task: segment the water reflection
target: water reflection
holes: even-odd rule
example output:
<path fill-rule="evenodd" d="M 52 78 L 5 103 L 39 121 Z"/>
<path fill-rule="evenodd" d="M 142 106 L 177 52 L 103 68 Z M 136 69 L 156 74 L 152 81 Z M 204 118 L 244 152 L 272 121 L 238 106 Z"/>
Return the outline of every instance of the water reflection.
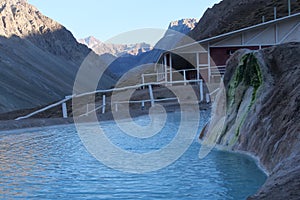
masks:
<path fill-rule="evenodd" d="M 199 160 L 198 155 L 200 145 L 196 140 L 188 150 L 178 161 L 164 169 L 151 173 L 136 175 L 115 171 L 105 166 L 93 158 L 86 150 L 82 144 L 73 126 L 50 129 L 6 135 L 0 135 L 0 199 L 28 198 L 65 199 L 180 199 L 242 199 L 255 192 L 265 181 L 265 176 L 258 169 L 253 161 L 246 157 L 224 152 L 214 151 L 203 160 Z M 108 123 L 105 127 L 115 134 L 110 135 L 113 141 L 136 152 L 148 151 L 166 144 L 171 140 L 166 136 L 172 136 L 171 130 L 175 130 L 174 123 L 169 124 L 169 129 L 165 128 L 166 132 L 157 137 L 158 141 L 152 138 L 148 140 L 138 141 L 126 136 L 122 136 L 113 125 Z"/>

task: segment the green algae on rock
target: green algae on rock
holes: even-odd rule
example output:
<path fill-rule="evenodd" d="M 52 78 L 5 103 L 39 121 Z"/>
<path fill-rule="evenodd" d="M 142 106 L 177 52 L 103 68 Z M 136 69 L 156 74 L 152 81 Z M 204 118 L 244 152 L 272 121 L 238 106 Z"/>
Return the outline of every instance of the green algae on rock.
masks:
<path fill-rule="evenodd" d="M 211 129 L 208 128 L 204 138 L 210 138 L 210 134 L 215 135 L 213 127 L 219 121 L 225 118 L 225 122 L 222 130 L 217 135 L 215 142 L 225 149 L 246 153 L 256 157 L 269 176 L 265 184 L 256 194 L 248 198 L 252 200 L 269 199 L 299 199 L 300 193 L 298 189 L 300 186 L 300 128 L 299 124 L 300 118 L 300 84 L 299 80 L 300 74 L 300 43 L 289 43 L 272 47 L 257 51 L 243 50 L 237 51 L 227 63 L 226 73 L 224 77 L 224 90 L 221 90 L 224 99 L 218 99 L 214 102 L 213 108 L 216 107 L 216 111 L 212 110 L 212 116 L 210 124 Z M 225 111 L 223 116 L 214 113 L 222 113 L 218 109 Z"/>
<path fill-rule="evenodd" d="M 252 96 L 251 101 L 247 108 L 243 112 L 241 119 L 238 126 L 236 130 L 236 137 L 239 135 L 241 126 L 242 126 L 246 118 L 246 117 L 254 103 L 255 103 L 257 91 L 263 83 L 262 76 L 262 75 L 259 64 L 256 57 L 255 57 L 254 53 L 250 53 L 243 56 L 237 68 L 236 69 L 232 79 L 231 79 L 227 93 L 227 97 L 228 103 L 227 110 L 229 110 L 235 102 L 235 98 L 236 90 L 243 88 L 242 93 L 243 93 L 241 97 L 238 102 L 240 107 L 241 100 L 244 99 L 245 94 L 247 94 L 247 88 L 248 90 L 250 86 L 252 91 Z"/>

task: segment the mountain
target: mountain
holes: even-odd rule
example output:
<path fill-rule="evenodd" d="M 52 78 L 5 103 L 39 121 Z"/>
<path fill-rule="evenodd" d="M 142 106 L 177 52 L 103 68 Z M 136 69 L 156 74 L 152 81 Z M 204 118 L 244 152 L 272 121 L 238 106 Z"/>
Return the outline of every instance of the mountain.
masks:
<path fill-rule="evenodd" d="M 118 56 L 115 52 L 115 47 L 114 50 L 107 48 L 108 44 L 104 44 L 98 40 L 93 37 L 89 37 L 79 41 L 85 44 L 98 53 L 96 48 L 99 48 L 99 51 L 106 52 L 106 58 L 111 61 L 113 61 L 109 67 L 109 71 L 113 73 L 117 77 L 121 77 L 125 73 L 134 68 L 147 65 L 148 66 L 156 62 L 163 51 L 171 49 L 183 37 L 191 30 L 195 27 L 197 23 L 197 19 L 182 19 L 170 23 L 166 32 L 164 36 L 159 40 L 155 46 L 148 49 L 149 45 L 145 44 L 145 43 L 133 45 L 123 45 L 124 49 L 128 49 L 128 47 L 135 49 L 133 52 L 137 52 L 137 48 L 139 51 L 139 53 L 127 53 L 131 51 L 128 51 Z M 120 45 L 109 44 L 110 46 L 120 47 Z M 112 54 L 116 56 L 113 60 L 112 57 L 107 55 Z M 144 70 L 140 69 L 139 72 Z M 145 51 L 145 47 L 147 47 Z"/>
<path fill-rule="evenodd" d="M 195 28 L 198 22 L 198 20 L 194 18 L 186 18 L 188 19 L 184 19 L 173 21 L 171 22 L 168 28 L 168 30 L 171 30 L 179 32 L 185 34 L 189 33 L 189 32 Z"/>
<path fill-rule="evenodd" d="M 70 32 L 60 24 L 45 16 L 33 6 L 29 4 L 24 0 L 2 0 L 0 3 L 0 79 L 0 113 L 12 111 L 27 108 L 32 108 L 50 103 L 64 98 L 64 96 L 72 94 L 73 86 L 76 74 L 81 64 L 87 55 L 92 53 L 86 46 L 79 44 Z M 110 87 L 113 80 L 110 74 L 105 74 L 103 87 Z"/>
<path fill-rule="evenodd" d="M 264 15 L 265 21 L 268 21 L 274 19 L 274 7 L 277 7 L 277 18 L 289 15 L 288 14 L 288 0 L 274 0 L 270 1 L 254 0 L 242 0 L 236 1 L 228 0 L 224 0 L 219 3 L 208 9 L 204 14 L 197 25 L 188 35 L 194 39 L 199 40 L 203 39 L 224 33 L 247 27 L 261 23 Z M 300 11 L 300 4 L 299 0 L 291 0 L 292 14 Z M 185 42 L 183 41 L 181 44 Z"/>
<path fill-rule="evenodd" d="M 78 42 L 83 44 L 90 48 L 91 49 L 96 53 L 99 55 L 108 54 L 110 54 L 117 57 L 122 56 L 131 55 L 135 55 L 135 56 L 148 51 L 152 50 L 154 48 L 149 44 L 144 43 L 130 44 L 113 44 L 101 42 L 101 41 L 92 36 L 83 39 L 79 39 Z"/>
<path fill-rule="evenodd" d="M 105 43 L 92 36 L 83 39 L 79 39 L 78 42 L 85 45 L 91 49 L 96 53 L 99 55 L 108 54 L 110 54 L 116 57 L 134 55 L 132 56 L 137 56 L 143 53 L 151 51 L 154 48 L 149 44 L 144 43 L 130 44 L 117 44 Z M 177 39 L 175 39 L 175 34 L 176 36 L 179 32 L 181 34 L 179 35 L 184 35 L 188 33 L 193 29 L 194 29 L 198 22 L 197 19 L 191 19 L 187 18 L 189 19 L 184 19 L 173 21 L 170 23 L 168 28 L 164 37 L 167 37 L 172 36 L 172 42 L 167 42 L 174 44 L 174 41 L 176 44 Z M 164 40 L 160 40 L 161 44 Z"/>

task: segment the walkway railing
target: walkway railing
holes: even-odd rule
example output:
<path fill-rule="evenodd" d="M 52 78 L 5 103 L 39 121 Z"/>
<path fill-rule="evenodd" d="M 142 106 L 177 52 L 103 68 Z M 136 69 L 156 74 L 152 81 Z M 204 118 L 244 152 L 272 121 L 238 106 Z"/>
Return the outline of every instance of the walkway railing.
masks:
<path fill-rule="evenodd" d="M 180 70 L 172 71 L 172 76 L 171 75 L 171 71 L 169 70 L 166 72 L 161 72 L 142 74 L 141 76 L 142 80 L 142 84 L 147 84 L 147 78 L 154 79 L 158 82 L 164 83 L 162 82 L 164 82 L 171 77 L 174 77 L 173 75 L 176 74 L 180 73 L 182 76 L 182 80 L 180 81 L 183 81 L 184 85 L 188 84 L 190 80 L 188 80 L 188 75 L 191 71 L 192 72 L 196 74 L 198 73 L 197 69 L 183 69 L 185 70 Z M 198 70 L 209 70 L 210 68 L 211 73 L 211 77 L 222 77 L 225 73 L 226 69 L 226 65 L 222 65 L 220 66 L 202 67 Z M 170 80 L 168 80 L 168 83 L 171 84 L 176 83 L 176 81 Z M 201 81 L 199 80 L 201 79 L 198 80 L 195 78 L 196 81 Z"/>
<path fill-rule="evenodd" d="M 145 100 L 133 101 L 127 101 L 113 102 L 111 103 L 115 105 L 115 110 L 118 111 L 118 106 L 119 104 L 128 103 L 141 103 L 143 108 L 144 107 L 146 102 L 150 102 L 152 107 L 153 105 L 154 107 L 155 102 L 161 102 L 165 101 L 178 100 L 177 98 L 173 98 L 155 99 L 153 93 L 153 86 L 166 85 L 171 84 L 171 82 L 152 82 L 152 83 L 133 85 L 135 86 L 130 86 L 126 87 L 109 89 L 105 90 L 98 90 L 81 94 L 77 94 L 69 96 L 66 96 L 65 99 L 59 101 L 55 103 L 33 112 L 27 115 L 16 118 L 15 120 L 20 120 L 27 119 L 41 113 L 53 108 L 61 105 L 63 118 L 67 118 L 68 117 L 68 113 L 66 103 L 74 98 L 77 98 L 92 95 L 99 94 L 103 94 L 102 99 L 102 105 L 97 107 L 93 110 L 89 110 L 89 105 L 87 105 L 87 109 L 86 113 L 79 116 L 79 117 L 86 116 L 91 113 L 96 111 L 102 109 L 102 113 L 104 114 L 106 109 L 106 97 L 105 93 L 125 91 L 125 90 L 143 88 L 148 87 L 149 91 L 150 99 Z M 182 84 L 191 83 L 199 83 L 199 90 L 200 102 L 204 102 L 204 97 L 207 97 L 206 98 L 206 102 L 210 104 L 210 95 L 209 93 L 205 96 L 204 91 L 203 80 L 186 80 L 184 81 L 173 81 L 172 84 L 177 84 L 184 83 Z"/>

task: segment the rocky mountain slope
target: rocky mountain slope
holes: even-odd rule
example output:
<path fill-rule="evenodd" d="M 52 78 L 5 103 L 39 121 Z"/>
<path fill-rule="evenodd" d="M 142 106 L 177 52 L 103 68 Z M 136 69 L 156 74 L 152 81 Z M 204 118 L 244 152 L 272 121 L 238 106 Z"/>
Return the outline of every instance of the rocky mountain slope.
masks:
<path fill-rule="evenodd" d="M 230 150 L 247 152 L 257 157 L 270 175 L 267 181 L 258 193 L 249 199 L 299 199 L 300 195 L 300 128 L 299 124 L 300 118 L 300 84 L 298 80 L 300 76 L 300 43 L 290 43 L 265 49 L 258 52 L 252 52 L 248 50 L 242 50 L 234 54 L 228 63 L 226 73 L 224 79 L 224 90 L 221 91 L 214 105 L 214 110 L 213 115 L 204 144 L 218 143 Z"/>
<path fill-rule="evenodd" d="M 288 0 L 269 0 L 265 1 L 261 0 L 242 0 L 236 1 L 228 0 L 224 0 L 217 4 L 212 7 L 213 8 L 208 9 L 202 17 L 197 25 L 189 34 L 194 40 L 199 40 L 231 31 L 246 27 L 257 24 L 262 22 L 262 17 L 265 16 L 265 21 L 268 21 L 274 19 L 274 7 L 277 7 L 277 18 L 282 17 L 288 14 Z M 292 9 L 292 13 L 296 13 L 300 11 L 300 0 L 291 0 Z"/>
<path fill-rule="evenodd" d="M 86 46 L 79 44 L 70 32 L 66 28 L 42 14 L 33 6 L 29 4 L 24 0 L 2 0 L 0 4 L 0 74 L 1 78 L 0 83 L 0 113 L 21 109 L 34 107 L 47 104 L 51 102 L 59 100 L 72 93 L 73 83 L 78 69 L 85 57 L 91 52 Z M 105 77 L 108 88 L 111 85 L 112 79 L 109 74 Z"/>
<path fill-rule="evenodd" d="M 102 42 L 94 37 L 92 36 L 91 36 L 86 38 L 77 40 L 81 43 L 85 45 L 91 49 L 96 53 L 99 55 L 108 54 L 110 54 L 117 57 L 129 55 L 133 55 L 136 56 L 142 53 L 144 53 L 153 49 L 153 47 L 149 44 L 144 43 L 130 44 L 111 44 Z"/>

